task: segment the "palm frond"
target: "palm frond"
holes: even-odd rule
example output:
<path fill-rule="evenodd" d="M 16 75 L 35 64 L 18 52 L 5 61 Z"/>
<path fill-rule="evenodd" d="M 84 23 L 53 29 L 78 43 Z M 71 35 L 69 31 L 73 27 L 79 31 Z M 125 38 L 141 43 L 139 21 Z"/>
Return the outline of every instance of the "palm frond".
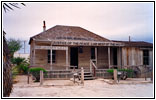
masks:
<path fill-rule="evenodd" d="M 20 9 L 19 4 L 19 3 L 8 3 L 3 3 L 3 8 L 5 12 L 12 10 L 14 10 L 14 7 Z M 24 3 L 20 3 L 21 4 L 21 5 L 26 6 Z"/>
<path fill-rule="evenodd" d="M 9 4 L 4 3 L 4 7 L 7 9 L 9 9 L 13 10 L 13 8 L 8 5 Z"/>
<path fill-rule="evenodd" d="M 24 6 L 27 6 L 23 3 L 20 3 Z"/>
<path fill-rule="evenodd" d="M 15 3 L 8 3 L 11 5 L 15 7 L 20 9 L 20 7 L 16 6 L 19 4 Z"/>

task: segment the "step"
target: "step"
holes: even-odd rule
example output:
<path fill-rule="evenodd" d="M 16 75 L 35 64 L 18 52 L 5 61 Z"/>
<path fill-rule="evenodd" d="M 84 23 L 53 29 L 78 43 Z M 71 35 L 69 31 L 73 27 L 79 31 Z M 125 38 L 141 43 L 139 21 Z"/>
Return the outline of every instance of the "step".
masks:
<path fill-rule="evenodd" d="M 84 77 L 84 80 L 94 80 L 96 78 L 94 77 Z"/>
<path fill-rule="evenodd" d="M 93 74 L 91 72 L 84 72 L 84 76 L 85 75 Z M 79 76 L 81 73 L 82 72 L 79 72 Z"/>
<path fill-rule="evenodd" d="M 84 75 L 84 77 L 93 77 L 93 75 Z"/>
<path fill-rule="evenodd" d="M 84 80 L 92 80 L 96 78 L 92 76 L 94 75 L 90 72 L 84 72 Z M 81 76 L 81 73 L 78 74 Z"/>

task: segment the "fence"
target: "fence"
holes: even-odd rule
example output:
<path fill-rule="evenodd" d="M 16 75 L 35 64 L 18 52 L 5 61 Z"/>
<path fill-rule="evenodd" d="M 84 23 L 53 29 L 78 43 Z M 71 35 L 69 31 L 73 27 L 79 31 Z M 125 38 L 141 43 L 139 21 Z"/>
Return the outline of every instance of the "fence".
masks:
<path fill-rule="evenodd" d="M 72 76 L 75 75 L 69 71 L 53 71 L 43 72 L 41 69 L 40 73 L 40 77 L 39 75 L 40 79 L 40 85 L 43 85 L 44 80 L 47 79 L 52 79 L 56 78 L 59 79 L 57 78 L 61 79 L 59 78 L 63 79 L 61 78 L 65 79 L 73 77 L 74 78 L 74 84 L 75 82 L 75 77 Z M 84 70 L 82 66 L 81 71 L 81 79 L 80 77 L 81 81 L 81 84 L 85 85 L 84 84 Z M 29 73 L 28 75 L 28 85 L 29 83 Z M 61 75 L 63 76 L 60 76 Z"/>
<path fill-rule="evenodd" d="M 99 78 L 106 78 L 106 79 L 114 77 L 109 73 L 106 71 L 109 69 L 96 69 L 96 77 Z"/>
<path fill-rule="evenodd" d="M 70 71 L 69 71 L 61 70 L 63 71 L 59 70 L 60 71 L 56 70 L 54 71 L 50 71 L 44 72 L 44 79 L 69 79 L 73 77 L 73 73 Z"/>

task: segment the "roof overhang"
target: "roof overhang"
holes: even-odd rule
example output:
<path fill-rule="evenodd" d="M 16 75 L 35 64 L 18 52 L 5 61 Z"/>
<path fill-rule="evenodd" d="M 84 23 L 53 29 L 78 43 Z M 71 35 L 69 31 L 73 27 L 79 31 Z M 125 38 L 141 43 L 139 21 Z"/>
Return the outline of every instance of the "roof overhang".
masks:
<path fill-rule="evenodd" d="M 50 39 L 48 40 L 49 39 L 46 40 L 36 39 L 33 41 L 38 42 L 47 42 L 52 44 L 50 45 L 66 45 L 70 46 L 68 45 L 73 46 L 124 46 L 124 43 L 114 42 L 110 41 L 112 42 L 95 41 L 87 41 L 73 40 L 53 40 L 55 39 L 51 40 Z"/>

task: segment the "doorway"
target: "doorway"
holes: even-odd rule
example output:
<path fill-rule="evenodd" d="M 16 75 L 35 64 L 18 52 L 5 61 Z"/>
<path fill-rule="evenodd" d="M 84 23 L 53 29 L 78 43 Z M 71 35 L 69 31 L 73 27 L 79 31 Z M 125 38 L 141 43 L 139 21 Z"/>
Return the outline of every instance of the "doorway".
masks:
<path fill-rule="evenodd" d="M 76 47 L 71 47 L 70 50 L 70 64 L 71 66 L 76 66 L 75 69 L 78 69 L 78 48 Z M 74 67 L 70 67 L 72 68 Z"/>
<path fill-rule="evenodd" d="M 117 48 L 113 48 L 113 65 L 117 65 Z"/>

